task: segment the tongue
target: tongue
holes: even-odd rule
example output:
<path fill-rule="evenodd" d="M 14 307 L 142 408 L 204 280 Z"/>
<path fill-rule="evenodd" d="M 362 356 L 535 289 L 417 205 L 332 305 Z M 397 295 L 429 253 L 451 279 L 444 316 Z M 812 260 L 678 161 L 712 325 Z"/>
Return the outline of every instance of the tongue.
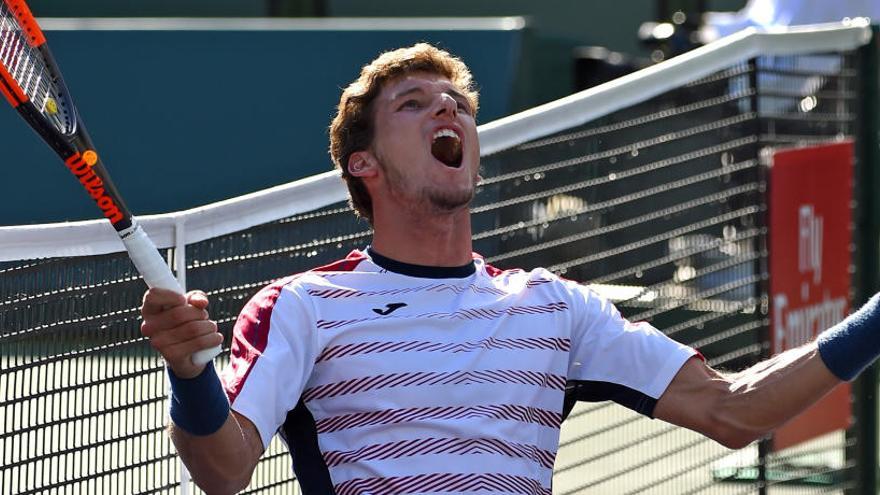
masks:
<path fill-rule="evenodd" d="M 462 153 L 461 144 L 459 140 L 451 137 L 438 137 L 432 144 L 431 151 L 434 157 L 443 163 L 448 166 L 457 168 L 461 165 Z"/>

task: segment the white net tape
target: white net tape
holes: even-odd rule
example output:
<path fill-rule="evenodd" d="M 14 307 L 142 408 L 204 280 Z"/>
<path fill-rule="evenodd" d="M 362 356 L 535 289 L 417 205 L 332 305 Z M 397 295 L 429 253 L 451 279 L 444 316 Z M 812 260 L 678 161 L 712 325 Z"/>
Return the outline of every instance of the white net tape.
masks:
<path fill-rule="evenodd" d="M 795 27 L 763 32 L 751 28 L 649 68 L 553 102 L 480 126 L 481 154 L 484 156 L 591 121 L 601 116 L 646 100 L 757 55 L 784 55 L 849 50 L 868 43 L 872 34 L 867 20 L 859 18 L 849 22 Z M 140 217 L 140 221 L 148 234 L 160 248 L 186 245 L 316 209 L 344 200 L 346 189 L 335 172 L 329 172 L 251 194 L 180 212 Z M 103 220 L 0 228 L 0 261 L 70 256 L 89 256 L 123 251 L 122 243 Z M 175 234 L 182 225 L 186 236 L 182 239 Z"/>

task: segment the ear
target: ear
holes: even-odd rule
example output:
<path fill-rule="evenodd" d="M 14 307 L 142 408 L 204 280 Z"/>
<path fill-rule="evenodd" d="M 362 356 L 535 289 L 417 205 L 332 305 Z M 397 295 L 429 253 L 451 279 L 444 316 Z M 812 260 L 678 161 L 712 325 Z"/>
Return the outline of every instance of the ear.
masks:
<path fill-rule="evenodd" d="M 374 156 L 370 151 L 365 150 L 355 152 L 350 155 L 347 166 L 349 172 L 352 176 L 365 178 L 377 176 L 378 170 L 378 162 Z"/>

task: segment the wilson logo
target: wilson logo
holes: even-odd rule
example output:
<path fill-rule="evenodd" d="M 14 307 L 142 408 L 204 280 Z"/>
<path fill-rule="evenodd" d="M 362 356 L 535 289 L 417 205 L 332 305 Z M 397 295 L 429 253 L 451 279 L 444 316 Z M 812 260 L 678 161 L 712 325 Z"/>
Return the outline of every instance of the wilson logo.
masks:
<path fill-rule="evenodd" d="M 97 159 L 91 160 L 92 164 L 89 164 L 80 153 L 76 153 L 64 161 L 67 167 L 76 177 L 102 211 L 105 217 L 109 219 L 114 224 L 123 219 L 123 215 L 119 208 L 111 197 L 106 194 L 103 181 L 95 173 L 92 168 Z M 86 151 L 88 158 L 96 157 L 93 152 Z"/>

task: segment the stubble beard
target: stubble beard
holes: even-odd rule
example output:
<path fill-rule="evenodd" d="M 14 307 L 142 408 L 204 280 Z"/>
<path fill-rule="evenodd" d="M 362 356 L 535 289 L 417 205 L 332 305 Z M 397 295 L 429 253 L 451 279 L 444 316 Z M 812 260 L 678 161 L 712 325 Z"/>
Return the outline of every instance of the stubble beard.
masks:
<path fill-rule="evenodd" d="M 442 213 L 451 213 L 469 206 L 474 197 L 474 187 L 472 186 L 466 189 L 455 191 L 440 191 L 426 187 L 422 192 L 428 203 L 433 207 L 435 211 Z"/>
<path fill-rule="evenodd" d="M 381 157 L 377 157 L 381 166 L 386 173 L 392 195 L 401 199 L 411 210 L 423 210 L 420 206 L 424 205 L 434 214 L 451 214 L 469 206 L 475 195 L 477 179 L 475 177 L 469 187 L 457 190 L 441 190 L 430 185 L 425 186 L 418 190 L 413 190 L 413 186 L 406 183 L 406 179 L 394 167 L 386 167 Z"/>

